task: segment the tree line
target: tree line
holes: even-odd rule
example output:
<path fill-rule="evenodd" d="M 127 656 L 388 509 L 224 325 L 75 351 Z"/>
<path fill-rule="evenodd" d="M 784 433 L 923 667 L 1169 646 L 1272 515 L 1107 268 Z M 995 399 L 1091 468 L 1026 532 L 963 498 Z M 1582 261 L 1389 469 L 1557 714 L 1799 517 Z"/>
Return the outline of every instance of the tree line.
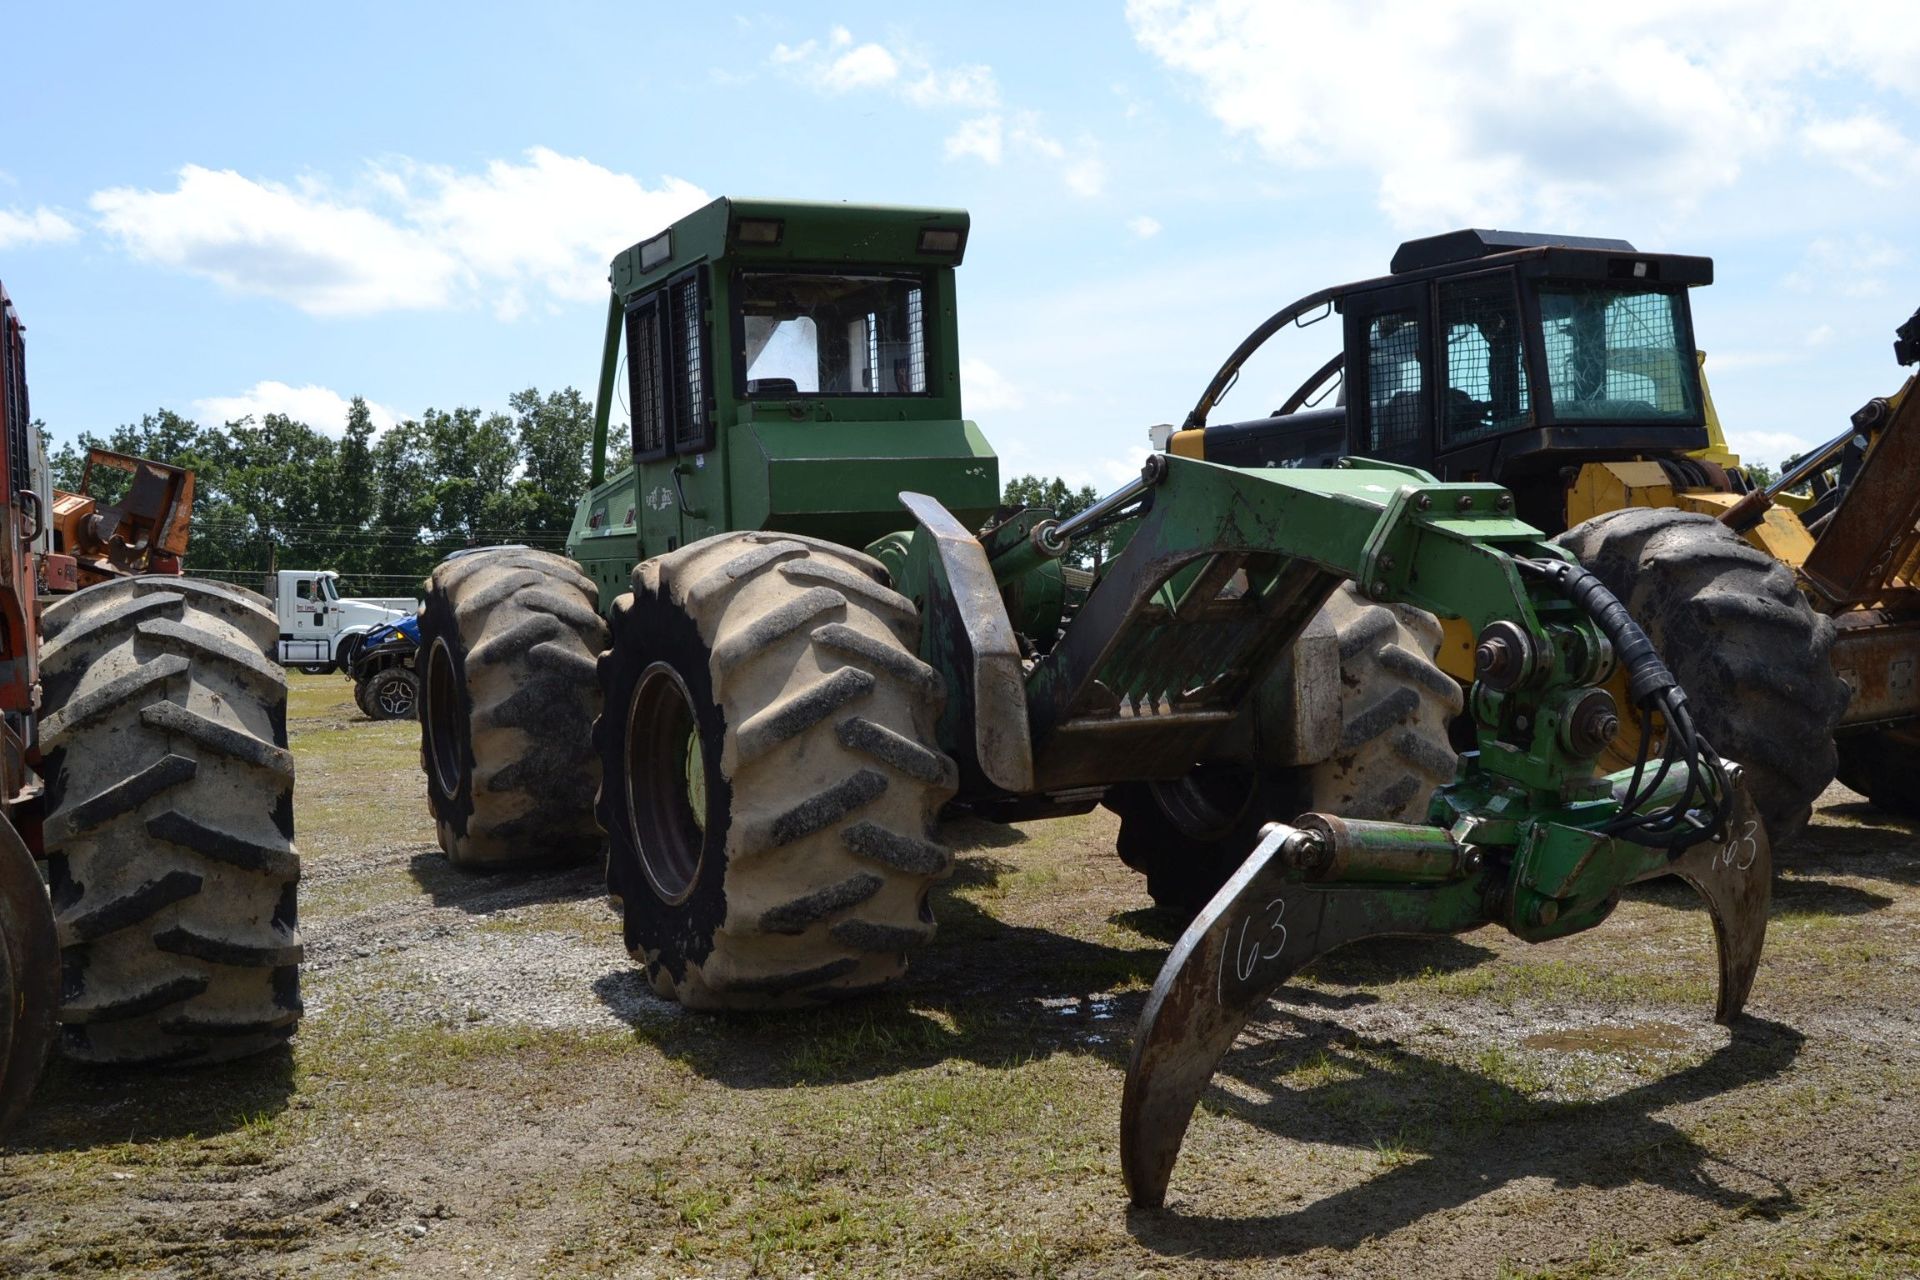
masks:
<path fill-rule="evenodd" d="M 53 452 L 49 460 L 55 488 L 78 490 L 88 449 L 98 447 L 193 469 L 196 480 L 187 572 L 255 585 L 273 568 L 338 569 L 349 591 L 382 596 L 409 593 L 442 557 L 464 547 L 516 542 L 561 552 L 589 477 L 594 407 L 575 388 L 543 394 L 533 387 L 511 394 L 505 413 L 471 408 L 429 409 L 378 434 L 365 398 L 352 399 L 344 433 L 338 438 L 277 412 L 209 427 L 164 408 L 100 436 L 86 431 Z M 1097 496 L 1091 487 L 1072 488 L 1060 479 L 1021 475 L 1006 481 L 1005 503 L 1050 507 L 1063 519 L 1089 506 Z M 94 496 L 105 503 L 118 497 L 127 477 L 111 470 L 94 476 Z M 1090 567 L 1109 539 L 1100 535 L 1075 548 L 1075 561 Z"/>
<path fill-rule="evenodd" d="M 572 387 L 543 395 L 533 387 L 510 395 L 506 413 L 467 407 L 428 411 L 378 434 L 364 398 L 352 399 L 344 433 L 338 438 L 276 412 L 208 427 L 164 408 L 101 436 L 85 432 L 49 457 L 55 487 L 77 490 L 88 448 L 101 447 L 194 469 L 195 489 L 188 572 L 253 582 L 272 568 L 333 568 L 364 594 L 400 594 L 449 552 L 468 546 L 517 542 L 560 551 L 588 480 L 593 417 L 591 402 Z M 95 497 L 112 501 L 122 473 L 95 477 Z"/>

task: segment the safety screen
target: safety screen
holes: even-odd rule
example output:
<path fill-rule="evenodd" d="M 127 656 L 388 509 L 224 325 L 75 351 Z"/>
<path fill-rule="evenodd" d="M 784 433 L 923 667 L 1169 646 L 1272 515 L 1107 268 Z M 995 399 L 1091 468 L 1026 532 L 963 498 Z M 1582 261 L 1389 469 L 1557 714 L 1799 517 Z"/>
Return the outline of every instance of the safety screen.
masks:
<path fill-rule="evenodd" d="M 1524 425 L 1529 418 L 1530 402 L 1517 300 L 1509 277 L 1504 275 L 1442 284 L 1439 292 L 1441 329 L 1445 336 L 1447 392 L 1444 404 L 1444 437 L 1451 443 L 1491 435 Z"/>
<path fill-rule="evenodd" d="M 1371 448 L 1378 450 L 1419 444 L 1423 422 L 1423 375 L 1420 353 L 1420 328 L 1415 310 L 1408 310 L 1384 313 L 1372 319 L 1369 330 L 1369 385 Z"/>
<path fill-rule="evenodd" d="M 670 307 L 672 314 L 675 385 L 674 440 L 676 452 L 701 452 L 708 446 L 707 427 L 709 419 L 703 357 L 702 297 L 697 277 L 682 280 L 670 287 Z"/>
<path fill-rule="evenodd" d="M 1594 282 L 1550 282 L 1542 284 L 1539 296 L 1547 378 L 1554 412 L 1559 419 L 1599 419 L 1618 421 L 1691 419 L 1699 416 L 1698 372 L 1682 313 L 1683 293 L 1629 288 Z"/>
<path fill-rule="evenodd" d="M 636 458 L 659 458 L 667 454 L 667 382 L 660 307 L 657 296 L 631 309 L 626 314 L 630 403 L 634 454 Z"/>
<path fill-rule="evenodd" d="M 626 319 L 629 388 L 634 456 L 642 460 L 664 458 L 669 452 L 694 453 L 710 448 L 711 399 L 706 351 L 705 299 L 700 276 L 688 274 L 628 309 Z"/>

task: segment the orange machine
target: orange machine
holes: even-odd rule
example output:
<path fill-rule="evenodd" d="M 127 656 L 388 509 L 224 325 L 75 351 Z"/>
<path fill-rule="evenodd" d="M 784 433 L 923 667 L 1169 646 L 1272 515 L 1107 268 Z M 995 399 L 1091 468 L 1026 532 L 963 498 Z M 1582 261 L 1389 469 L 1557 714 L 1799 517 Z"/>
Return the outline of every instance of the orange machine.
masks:
<path fill-rule="evenodd" d="M 90 449 L 78 493 L 54 490 L 52 518 L 53 552 L 44 568 L 44 585 L 49 592 L 69 591 L 111 578 L 151 574 L 177 574 L 189 540 L 194 484 L 193 471 L 98 448 Z M 131 475 L 118 500 L 104 504 L 92 495 L 96 467 Z M 71 557 L 73 571 L 56 561 Z"/>

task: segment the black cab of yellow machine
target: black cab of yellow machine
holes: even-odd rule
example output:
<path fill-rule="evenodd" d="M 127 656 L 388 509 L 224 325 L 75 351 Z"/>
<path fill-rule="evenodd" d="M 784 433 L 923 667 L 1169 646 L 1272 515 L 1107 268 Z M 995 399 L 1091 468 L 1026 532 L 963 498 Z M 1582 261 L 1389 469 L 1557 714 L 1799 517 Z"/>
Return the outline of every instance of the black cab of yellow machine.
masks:
<path fill-rule="evenodd" d="M 1688 289 L 1713 282 L 1711 258 L 1641 252 L 1625 241 L 1466 229 L 1402 244 L 1390 263 L 1391 274 L 1310 294 L 1269 319 L 1230 357 L 1169 447 L 1175 453 L 1238 466 L 1329 466 L 1347 454 L 1412 465 L 1447 480 L 1491 480 L 1513 489 L 1523 517 L 1547 530 L 1564 527 L 1564 466 L 1606 459 L 1674 459 L 1677 465 L 1710 445 L 1708 406 L 1695 353 Z M 1281 328 L 1338 314 L 1343 346 L 1268 418 L 1209 425 L 1206 416 L 1254 351 Z"/>

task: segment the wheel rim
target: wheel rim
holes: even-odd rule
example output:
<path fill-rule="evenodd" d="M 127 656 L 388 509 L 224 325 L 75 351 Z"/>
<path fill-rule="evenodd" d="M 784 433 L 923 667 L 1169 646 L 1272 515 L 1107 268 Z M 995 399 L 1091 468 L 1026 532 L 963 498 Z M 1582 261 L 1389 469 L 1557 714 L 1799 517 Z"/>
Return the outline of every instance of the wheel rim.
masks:
<path fill-rule="evenodd" d="M 1184 778 L 1173 782 L 1149 783 L 1150 790 L 1166 817 L 1187 837 L 1202 840 L 1216 839 L 1229 833 L 1244 813 L 1252 797 L 1254 782 L 1252 771 L 1241 765 L 1216 764 L 1198 766 Z"/>
<path fill-rule="evenodd" d="M 686 900 L 699 877 L 709 816 L 707 767 L 691 696 L 678 673 L 667 663 L 654 663 L 643 672 L 630 702 L 626 726 L 626 792 L 629 833 L 653 893 L 670 905 Z"/>
<path fill-rule="evenodd" d="M 411 681 L 396 678 L 385 681 L 377 692 L 377 700 L 382 710 L 391 718 L 405 718 L 412 713 L 415 701 L 415 690 Z"/>
<path fill-rule="evenodd" d="M 460 746 L 457 681 L 451 653 L 444 639 L 437 638 L 429 652 L 426 709 L 422 721 L 426 744 L 426 753 L 432 765 L 432 778 L 442 797 L 450 799 L 458 792 L 462 769 L 462 753 Z"/>

